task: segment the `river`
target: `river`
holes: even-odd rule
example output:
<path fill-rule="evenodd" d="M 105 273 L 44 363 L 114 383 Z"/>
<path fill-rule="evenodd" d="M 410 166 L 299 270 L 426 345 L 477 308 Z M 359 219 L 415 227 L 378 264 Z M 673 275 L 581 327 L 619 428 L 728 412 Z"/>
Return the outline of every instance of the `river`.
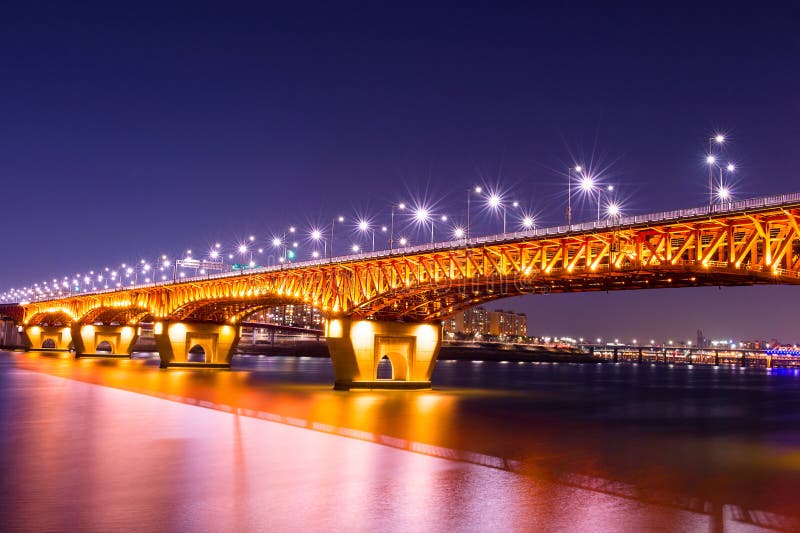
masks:
<path fill-rule="evenodd" d="M 800 374 L 794 370 L 614 363 L 571 364 L 440 361 L 435 369 L 431 392 L 377 391 L 333 392 L 333 371 L 328 359 L 244 356 L 235 358 L 232 371 L 159 369 L 157 356 L 140 354 L 130 360 L 74 359 L 68 354 L 0 352 L 0 511 L 4 530 L 49 531 L 159 530 L 163 531 L 294 530 L 359 531 L 725 531 L 800 530 Z"/>

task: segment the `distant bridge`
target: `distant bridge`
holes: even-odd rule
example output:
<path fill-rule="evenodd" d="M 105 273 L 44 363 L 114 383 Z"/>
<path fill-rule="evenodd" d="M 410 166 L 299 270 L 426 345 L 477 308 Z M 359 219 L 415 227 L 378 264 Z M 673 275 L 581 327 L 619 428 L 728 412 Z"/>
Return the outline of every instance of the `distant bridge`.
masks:
<path fill-rule="evenodd" d="M 140 322 L 152 322 L 163 366 L 229 367 L 245 318 L 260 309 L 277 305 L 306 303 L 318 308 L 326 319 L 325 330 L 338 388 L 365 387 L 427 388 L 441 342 L 441 321 L 461 310 L 496 299 L 527 294 L 755 284 L 800 284 L 800 193 L 683 210 L 447 242 L 184 279 L 177 283 L 163 282 L 10 305 L 0 305 L 0 314 L 17 322 L 28 347 L 66 349 L 72 345 L 78 354 L 94 353 L 101 342 L 108 342 L 115 354 L 128 353 L 136 339 Z M 393 367 L 393 380 L 377 380 L 377 364 L 385 355 Z M 205 362 L 189 363 L 189 351 L 201 347 Z"/>

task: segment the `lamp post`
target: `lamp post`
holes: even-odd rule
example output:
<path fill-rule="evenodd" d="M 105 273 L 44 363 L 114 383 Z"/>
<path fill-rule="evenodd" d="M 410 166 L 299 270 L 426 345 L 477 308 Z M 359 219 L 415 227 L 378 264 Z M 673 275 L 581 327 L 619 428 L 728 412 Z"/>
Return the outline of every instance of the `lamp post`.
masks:
<path fill-rule="evenodd" d="M 571 181 L 572 183 L 571 173 L 573 169 L 572 167 L 568 167 L 568 196 L 567 219 L 567 227 L 571 226 Z M 582 166 L 577 165 L 574 169 L 577 173 L 582 173 Z"/>
<path fill-rule="evenodd" d="M 323 257 L 327 257 L 327 241 L 322 238 L 322 232 L 316 228 L 311 231 L 311 239 L 316 242 L 323 242 L 324 249 L 323 252 Z M 314 258 L 318 257 L 318 252 L 316 250 L 313 252 L 317 254 Z"/>
<path fill-rule="evenodd" d="M 716 158 L 713 153 L 713 143 L 722 144 L 725 142 L 725 137 L 721 134 L 717 134 L 709 138 L 709 148 L 708 155 L 706 159 L 709 166 L 709 208 L 713 205 L 714 188 L 713 185 L 713 167 L 716 162 Z"/>
<path fill-rule="evenodd" d="M 427 208 L 421 207 L 417 208 L 414 214 L 415 219 L 424 227 L 429 220 L 431 224 L 431 243 L 434 244 L 434 220 Z"/>
<path fill-rule="evenodd" d="M 534 224 L 534 219 L 533 217 L 529 215 L 525 215 L 522 219 L 522 224 L 523 228 L 528 229 L 528 230 L 533 228 Z"/>
<path fill-rule="evenodd" d="M 368 221 L 364 219 L 358 220 L 357 229 L 363 233 L 371 233 L 372 241 L 372 251 L 375 252 L 375 235 L 374 228 L 372 231 Z"/>
<path fill-rule="evenodd" d="M 730 197 L 730 190 L 725 184 L 723 176 L 723 166 L 714 163 L 719 170 L 719 183 L 717 189 L 717 195 L 720 200 L 720 204 L 721 204 Z M 729 173 L 735 172 L 736 168 L 733 163 L 728 163 L 725 168 Z M 725 195 L 723 198 L 723 192 Z"/>
<path fill-rule="evenodd" d="M 600 214 L 601 196 L 604 192 L 608 193 L 613 191 L 614 189 L 613 185 L 609 185 L 604 189 L 597 187 L 597 221 L 600 222 Z"/>
<path fill-rule="evenodd" d="M 506 229 L 506 208 L 503 202 L 502 197 L 495 193 L 491 193 L 488 197 L 487 201 L 490 208 L 494 210 L 502 209 L 503 215 L 503 232 L 505 235 Z"/>
<path fill-rule="evenodd" d="M 331 244 L 330 251 L 330 260 L 332 261 L 333 256 L 334 240 L 333 241 L 334 235 L 334 226 L 337 221 L 340 223 L 344 222 L 344 216 L 339 216 L 336 218 L 332 219 L 331 228 L 330 240 Z"/>
<path fill-rule="evenodd" d="M 470 216 L 471 218 L 470 202 L 472 193 L 479 194 L 482 192 L 482 188 L 479 185 L 471 189 L 467 189 L 467 219 L 466 232 L 465 234 L 466 238 L 466 242 L 468 242 L 470 237 Z"/>
<path fill-rule="evenodd" d="M 406 207 L 405 203 L 401 203 L 397 204 L 391 204 L 391 211 L 390 234 L 389 241 L 390 253 L 393 249 L 394 235 L 394 221 L 395 207 L 399 210 L 405 210 Z"/>
<path fill-rule="evenodd" d="M 244 273 L 245 267 L 245 257 L 248 251 L 248 249 L 247 245 L 243 243 L 239 245 L 238 250 L 242 257 L 240 267 L 240 272 L 243 276 Z"/>

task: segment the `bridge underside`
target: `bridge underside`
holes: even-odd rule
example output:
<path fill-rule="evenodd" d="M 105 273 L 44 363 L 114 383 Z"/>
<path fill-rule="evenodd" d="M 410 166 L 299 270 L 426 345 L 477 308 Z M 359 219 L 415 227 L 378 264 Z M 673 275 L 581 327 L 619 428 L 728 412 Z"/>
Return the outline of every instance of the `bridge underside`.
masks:
<path fill-rule="evenodd" d="M 544 294 L 714 286 L 746 286 L 770 284 L 789 284 L 800 285 L 800 278 L 794 277 L 785 278 L 771 273 L 751 272 L 733 268 L 716 268 L 699 270 L 682 268 L 618 269 L 611 272 L 605 269 L 588 272 L 576 269 L 572 272 L 555 272 L 549 275 L 477 278 L 450 283 L 446 288 L 436 284 L 425 285 L 384 295 L 379 299 L 367 302 L 353 311 L 351 317 L 364 319 L 429 321 L 445 319 L 462 310 L 498 299 L 531 294 Z"/>

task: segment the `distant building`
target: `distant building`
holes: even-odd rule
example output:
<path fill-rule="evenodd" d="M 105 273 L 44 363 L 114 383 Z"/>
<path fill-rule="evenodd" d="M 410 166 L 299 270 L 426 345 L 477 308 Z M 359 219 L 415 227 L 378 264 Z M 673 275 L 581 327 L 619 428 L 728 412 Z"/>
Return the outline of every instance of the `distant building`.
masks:
<path fill-rule="evenodd" d="M 308 304 L 286 304 L 288 305 L 277 306 L 264 309 L 253 314 L 246 320 L 252 322 L 261 322 L 271 324 L 304 328 L 309 329 L 322 329 L 323 321 L 322 316 L 318 309 Z"/>
<path fill-rule="evenodd" d="M 708 347 L 708 340 L 703 334 L 702 330 L 698 329 L 697 332 L 696 346 L 699 348 L 704 348 Z"/>
<path fill-rule="evenodd" d="M 527 336 L 527 315 L 501 310 L 493 311 L 477 306 L 458 313 L 443 322 L 444 333 L 465 335 L 518 336 Z"/>
<path fill-rule="evenodd" d="M 489 334 L 496 336 L 504 335 L 509 336 L 527 336 L 527 316 L 524 314 L 519 314 L 511 311 L 497 310 L 489 313 Z"/>

